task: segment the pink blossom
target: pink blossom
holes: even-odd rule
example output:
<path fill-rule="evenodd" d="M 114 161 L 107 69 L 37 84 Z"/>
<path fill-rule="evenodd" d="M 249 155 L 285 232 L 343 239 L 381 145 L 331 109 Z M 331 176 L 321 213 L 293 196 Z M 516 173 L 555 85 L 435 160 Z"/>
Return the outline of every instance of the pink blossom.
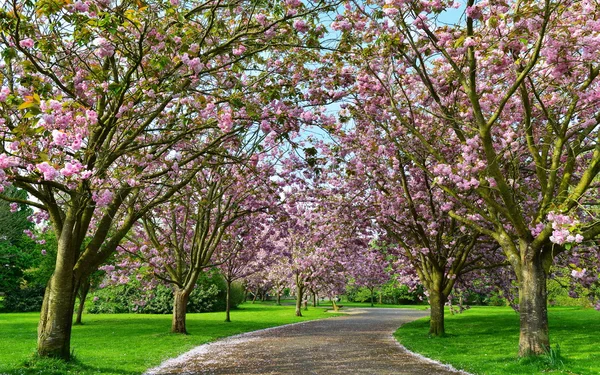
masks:
<path fill-rule="evenodd" d="M 232 53 L 237 56 L 239 56 L 243 54 L 246 50 L 246 47 L 244 45 L 240 45 L 232 50 Z"/>
<path fill-rule="evenodd" d="M 18 166 L 19 164 L 17 158 L 16 158 L 12 156 L 8 156 L 5 154 L 0 154 L 0 169 L 6 169 L 12 167 Z"/>
<path fill-rule="evenodd" d="M 7 98 L 10 93 L 10 91 L 8 87 L 2 87 L 2 89 L 0 91 L 0 102 L 5 102 Z"/>
<path fill-rule="evenodd" d="M 12 212 L 13 213 L 18 211 L 18 203 L 13 202 L 11 203 L 10 204 L 10 212 Z"/>
<path fill-rule="evenodd" d="M 586 272 L 586 269 L 583 269 L 579 270 L 572 270 L 571 275 L 572 277 L 580 279 L 584 277 Z"/>
<path fill-rule="evenodd" d="M 59 146 L 63 146 L 66 144 L 67 140 L 67 136 L 64 132 L 55 129 L 52 132 L 53 141 L 54 145 Z"/>
<path fill-rule="evenodd" d="M 298 19 L 296 19 L 293 24 L 293 26 L 298 32 L 303 33 L 307 32 L 309 29 L 309 27 L 304 20 Z"/>
<path fill-rule="evenodd" d="M 41 163 L 36 165 L 38 170 L 43 174 L 45 180 L 51 181 L 55 180 L 58 176 L 59 174 L 57 170 L 46 162 Z"/>
<path fill-rule="evenodd" d="M 69 162 L 65 163 L 65 167 L 61 170 L 61 174 L 66 177 L 69 177 L 78 173 L 84 168 L 82 164 L 78 161 L 73 162 L 73 163 Z"/>
<path fill-rule="evenodd" d="M 31 38 L 27 38 L 20 41 L 19 44 L 22 48 L 33 48 L 34 44 L 34 42 Z"/>

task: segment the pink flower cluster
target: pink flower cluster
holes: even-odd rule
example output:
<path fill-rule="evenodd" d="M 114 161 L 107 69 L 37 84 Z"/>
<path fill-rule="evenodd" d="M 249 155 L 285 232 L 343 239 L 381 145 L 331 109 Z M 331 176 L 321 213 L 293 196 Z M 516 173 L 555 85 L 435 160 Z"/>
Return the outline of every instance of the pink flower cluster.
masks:
<path fill-rule="evenodd" d="M 550 212 L 547 216 L 548 219 L 552 224 L 553 231 L 550 237 L 550 242 L 557 244 L 562 245 L 566 243 L 581 243 L 584 238 L 581 234 L 577 234 L 573 235 L 572 231 L 579 223 L 578 221 L 566 215 Z"/>

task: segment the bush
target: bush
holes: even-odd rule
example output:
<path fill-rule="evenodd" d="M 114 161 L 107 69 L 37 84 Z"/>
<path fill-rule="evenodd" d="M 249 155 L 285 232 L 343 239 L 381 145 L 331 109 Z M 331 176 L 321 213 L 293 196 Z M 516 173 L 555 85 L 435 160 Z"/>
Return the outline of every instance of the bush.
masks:
<path fill-rule="evenodd" d="M 106 287 L 93 292 L 93 297 L 88 306 L 88 312 L 93 314 L 102 313 L 131 313 L 168 314 L 172 313 L 174 298 L 173 289 L 169 286 L 159 285 L 149 293 L 143 291 L 138 281 L 132 281 L 128 284 Z M 191 313 L 221 311 L 225 311 L 226 285 L 222 277 L 216 272 L 211 271 L 202 274 L 197 283 L 196 287 L 192 292 L 188 301 L 187 312 Z M 232 307 L 235 307 L 243 301 L 244 295 L 243 288 L 237 283 L 232 288 Z"/>
<path fill-rule="evenodd" d="M 15 289 L 8 293 L 6 295 L 3 301 L 3 311 L 10 312 L 33 312 L 40 311 L 43 301 L 45 288 L 41 286 L 30 286 L 26 287 Z"/>

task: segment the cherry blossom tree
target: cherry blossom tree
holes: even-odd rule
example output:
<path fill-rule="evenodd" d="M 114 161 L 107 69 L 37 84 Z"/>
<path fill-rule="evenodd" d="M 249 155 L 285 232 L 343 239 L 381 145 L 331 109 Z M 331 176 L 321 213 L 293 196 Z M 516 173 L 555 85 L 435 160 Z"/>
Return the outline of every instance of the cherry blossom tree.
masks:
<path fill-rule="evenodd" d="M 226 316 L 225 321 L 230 323 L 231 297 L 231 287 L 233 282 L 243 279 L 262 271 L 269 266 L 273 258 L 273 248 L 270 240 L 273 234 L 273 230 L 266 222 L 269 218 L 263 211 L 257 214 L 241 217 L 230 229 L 226 240 L 221 242 L 216 251 L 214 263 L 218 264 L 226 283 Z"/>
<path fill-rule="evenodd" d="M 387 271 L 389 265 L 383 254 L 374 249 L 367 250 L 365 249 L 358 254 L 353 261 L 354 266 L 352 271 L 350 272 L 354 280 L 354 285 L 366 288 L 370 291 L 370 299 L 371 307 L 374 307 L 374 298 L 375 290 L 390 280 L 390 276 Z"/>
<path fill-rule="evenodd" d="M 450 208 L 448 215 L 454 220 L 494 240 L 501 248 L 517 279 L 519 290 L 520 331 L 519 356 L 543 354 L 549 347 L 546 295 L 546 279 L 551 266 L 559 254 L 572 251 L 578 243 L 595 238 L 600 232 L 600 226 L 584 208 L 597 203 L 595 181 L 600 169 L 600 146 L 597 141 L 598 119 L 599 28 L 594 20 L 599 6 L 593 2 L 547 1 L 505 2 L 468 0 L 462 17 L 453 23 L 443 16 L 444 11 L 461 6 L 456 2 L 375 1 L 349 2 L 345 12 L 331 25 L 344 35 L 348 52 L 344 57 L 346 71 L 339 74 L 343 79 L 354 66 L 357 77 L 351 109 L 366 114 L 356 121 L 356 127 L 389 130 L 404 157 L 425 173 L 464 210 Z M 404 146 L 413 144 L 418 139 L 425 154 Z"/>
<path fill-rule="evenodd" d="M 70 358 L 71 324 L 76 293 L 81 283 L 108 258 L 136 222 L 187 185 L 204 166 L 195 161 L 253 124 L 279 135 L 297 127 L 299 117 L 286 117 L 287 103 L 281 99 L 282 88 L 273 89 L 282 56 L 294 46 L 301 48 L 307 40 L 316 41 L 322 33 L 313 27 L 314 15 L 329 4 L 322 2 L 310 3 L 288 0 L 273 5 L 240 0 L 198 2 L 194 0 L 137 2 L 131 1 L 24 2 L 13 0 L 4 2 L 0 11 L 2 54 L 0 100 L 0 131 L 3 139 L 0 152 L 0 181 L 2 186 L 12 184 L 27 191 L 31 199 L 1 198 L 17 203 L 25 203 L 39 209 L 38 216 L 49 220 L 58 240 L 56 269 L 48 285 L 38 330 L 38 355 L 64 358 Z"/>

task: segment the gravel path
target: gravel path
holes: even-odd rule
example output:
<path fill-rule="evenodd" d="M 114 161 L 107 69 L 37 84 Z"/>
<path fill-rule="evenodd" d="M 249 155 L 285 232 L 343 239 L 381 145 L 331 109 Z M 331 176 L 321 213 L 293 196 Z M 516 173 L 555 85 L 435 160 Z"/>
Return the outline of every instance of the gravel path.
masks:
<path fill-rule="evenodd" d="M 427 315 L 428 312 L 404 309 L 385 309 L 343 309 L 350 314 L 344 316 L 289 325 L 248 333 L 200 346 L 147 372 L 146 375 L 189 374 L 270 374 L 287 375 L 322 374 L 327 375 L 342 374 L 346 375 L 359 374 L 388 375 L 409 374 L 413 375 L 460 374 L 460 372 L 411 353 L 398 344 L 392 336 L 393 332 L 401 325 L 414 319 Z"/>

